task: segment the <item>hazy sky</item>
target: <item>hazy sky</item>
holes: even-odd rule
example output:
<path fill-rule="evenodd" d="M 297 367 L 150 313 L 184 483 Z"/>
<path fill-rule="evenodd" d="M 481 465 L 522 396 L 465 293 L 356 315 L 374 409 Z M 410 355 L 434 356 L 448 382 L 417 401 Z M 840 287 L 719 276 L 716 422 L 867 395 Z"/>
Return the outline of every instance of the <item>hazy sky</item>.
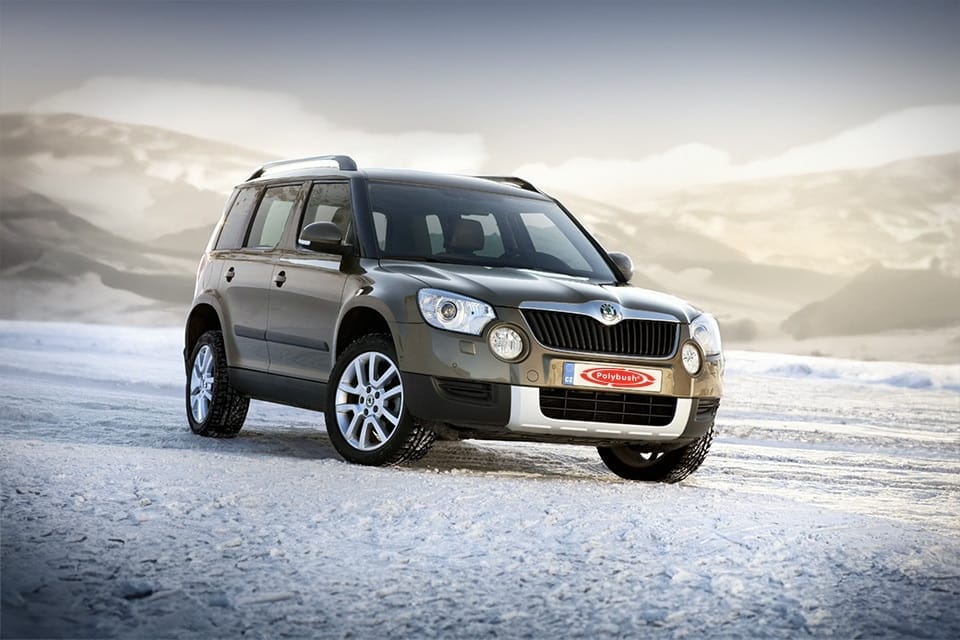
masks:
<path fill-rule="evenodd" d="M 270 104 L 282 121 L 289 107 L 323 131 L 361 131 L 370 144 L 402 132 L 437 132 L 425 145 L 464 144 L 464 154 L 480 153 L 484 169 L 508 169 L 533 163 L 556 165 L 578 158 L 638 160 L 692 143 L 728 154 L 730 162 L 745 163 L 832 137 L 906 108 L 960 104 L 960 7 L 959 1 L 635 2 L 86 2 L 0 1 L 0 110 L 65 108 L 141 119 L 165 126 L 195 116 L 195 122 L 180 129 L 203 133 L 200 105 L 212 96 L 197 94 L 195 115 L 190 91 L 219 84 L 223 112 L 250 113 L 248 127 L 269 132 Z M 235 136 L 237 144 L 256 147 L 264 138 L 211 124 L 211 136 Z M 155 95 L 158 113 L 165 91 L 172 96 L 166 115 L 150 115 L 142 100 Z M 278 137 L 274 150 L 291 149 Z"/>

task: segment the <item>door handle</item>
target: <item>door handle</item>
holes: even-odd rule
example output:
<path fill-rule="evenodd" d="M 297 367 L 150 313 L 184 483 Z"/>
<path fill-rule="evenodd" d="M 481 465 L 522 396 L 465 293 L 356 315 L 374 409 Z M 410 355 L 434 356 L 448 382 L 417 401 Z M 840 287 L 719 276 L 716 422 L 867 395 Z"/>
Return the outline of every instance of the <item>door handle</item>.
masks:
<path fill-rule="evenodd" d="M 225 275 L 225 278 L 227 282 L 231 282 L 232 280 L 235 276 L 235 269 L 234 267 L 230 267 L 227 271 Z"/>
<path fill-rule="evenodd" d="M 274 281 L 278 287 L 282 287 L 282 285 L 286 282 L 286 278 L 285 271 L 280 271 L 276 276 Z"/>

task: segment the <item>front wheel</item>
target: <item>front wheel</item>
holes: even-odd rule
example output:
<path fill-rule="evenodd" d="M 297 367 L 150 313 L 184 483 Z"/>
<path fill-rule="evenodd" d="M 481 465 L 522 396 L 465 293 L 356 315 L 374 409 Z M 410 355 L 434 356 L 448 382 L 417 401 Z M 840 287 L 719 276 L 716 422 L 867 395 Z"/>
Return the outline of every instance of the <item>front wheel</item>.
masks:
<path fill-rule="evenodd" d="M 358 339 L 348 346 L 337 360 L 330 379 L 325 414 L 327 432 L 334 447 L 343 458 L 350 462 L 375 466 L 390 465 L 419 459 L 425 455 L 435 440 L 434 432 L 417 423 L 406 409 L 404 384 L 392 342 L 388 335 L 372 334 Z"/>
<path fill-rule="evenodd" d="M 608 468 L 617 475 L 624 479 L 671 483 L 675 483 L 684 479 L 700 467 L 708 452 L 712 441 L 713 429 L 712 424 L 709 431 L 699 439 L 680 448 L 668 451 L 661 451 L 644 444 L 623 444 L 610 447 L 597 447 L 600 457 Z"/>

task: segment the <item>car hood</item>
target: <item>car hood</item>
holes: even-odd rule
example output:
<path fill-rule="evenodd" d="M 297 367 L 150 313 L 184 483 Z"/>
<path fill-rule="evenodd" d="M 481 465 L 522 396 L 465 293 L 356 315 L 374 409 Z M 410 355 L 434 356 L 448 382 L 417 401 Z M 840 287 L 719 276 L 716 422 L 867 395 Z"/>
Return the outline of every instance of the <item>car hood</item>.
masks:
<path fill-rule="evenodd" d="M 685 301 L 670 295 L 627 285 L 602 284 L 564 275 L 523 269 L 452 264 L 439 265 L 404 261 L 382 260 L 379 268 L 391 273 L 407 275 L 420 281 L 426 286 L 476 298 L 494 306 L 518 308 L 524 303 L 549 303 L 580 304 L 596 301 L 617 303 L 626 309 L 659 313 L 671 316 L 682 322 L 688 322 L 701 313 Z"/>

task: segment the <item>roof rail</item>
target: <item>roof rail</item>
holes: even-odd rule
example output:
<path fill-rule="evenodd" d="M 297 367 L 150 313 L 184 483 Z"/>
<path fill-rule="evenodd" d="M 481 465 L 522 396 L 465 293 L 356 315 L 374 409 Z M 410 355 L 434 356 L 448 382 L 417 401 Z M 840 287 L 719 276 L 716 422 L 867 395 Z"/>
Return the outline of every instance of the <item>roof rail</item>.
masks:
<path fill-rule="evenodd" d="M 530 182 L 521 178 L 510 176 L 476 176 L 476 177 L 501 183 L 508 184 L 526 190 L 538 193 L 543 193 Z"/>
<path fill-rule="evenodd" d="M 291 164 L 296 164 L 317 163 L 322 161 L 331 162 L 336 162 L 340 171 L 358 171 L 357 163 L 350 156 L 340 155 L 325 155 L 321 156 L 308 157 L 279 160 L 268 162 L 260 166 L 248 179 L 248 181 L 261 177 L 267 171 L 276 167 Z"/>

